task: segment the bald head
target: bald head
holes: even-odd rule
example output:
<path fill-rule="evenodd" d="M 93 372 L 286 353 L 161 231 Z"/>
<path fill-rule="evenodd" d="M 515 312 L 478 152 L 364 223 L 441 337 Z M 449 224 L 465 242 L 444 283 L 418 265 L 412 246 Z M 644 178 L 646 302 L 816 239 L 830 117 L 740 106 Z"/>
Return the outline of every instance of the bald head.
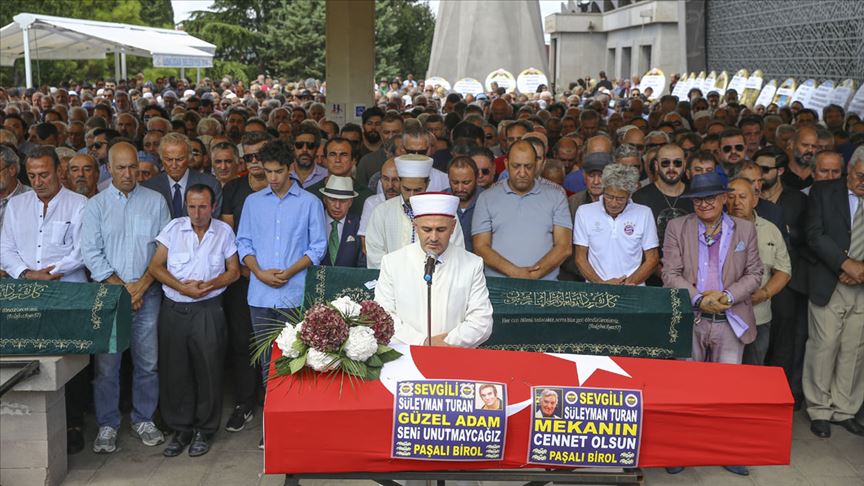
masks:
<path fill-rule="evenodd" d="M 605 153 L 612 154 L 613 146 L 611 139 L 605 135 L 598 135 L 588 139 L 585 145 L 585 155 L 596 153 Z"/>

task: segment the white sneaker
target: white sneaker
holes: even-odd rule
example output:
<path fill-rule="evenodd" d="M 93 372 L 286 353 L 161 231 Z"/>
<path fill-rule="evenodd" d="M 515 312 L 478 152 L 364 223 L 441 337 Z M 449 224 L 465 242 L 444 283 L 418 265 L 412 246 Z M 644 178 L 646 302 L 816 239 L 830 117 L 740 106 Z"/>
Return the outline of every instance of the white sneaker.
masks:
<path fill-rule="evenodd" d="M 153 447 L 164 442 L 164 434 L 157 428 L 153 422 L 149 421 L 146 422 L 141 422 L 136 424 L 132 424 L 132 432 L 135 437 L 141 440 L 144 445 Z"/>
<path fill-rule="evenodd" d="M 103 426 L 99 428 L 98 434 L 93 444 L 93 449 L 94 453 L 112 453 L 116 451 L 116 446 L 117 430 L 109 426 Z"/>

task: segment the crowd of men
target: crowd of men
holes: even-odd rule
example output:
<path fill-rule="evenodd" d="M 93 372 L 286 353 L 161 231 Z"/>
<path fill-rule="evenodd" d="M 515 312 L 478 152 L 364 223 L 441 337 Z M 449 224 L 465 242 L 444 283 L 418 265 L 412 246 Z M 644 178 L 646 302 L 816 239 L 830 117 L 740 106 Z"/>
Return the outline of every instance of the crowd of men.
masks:
<path fill-rule="evenodd" d="M 502 89 L 466 98 L 406 78 L 376 88 L 377 105 L 363 112 L 361 124 L 328 121 L 318 85 L 284 86 L 262 77 L 246 92 L 238 83 L 190 87 L 181 80 L 132 81 L 36 90 L 0 89 L 0 267 L 4 278 L 123 284 L 132 298 L 131 407 L 122 404 L 121 354 L 102 354 L 66 388 L 70 452 L 83 448 L 82 417 L 91 400 L 99 428 L 93 451 L 115 452 L 122 407 L 131 409 L 132 433 L 150 447 L 166 441 L 156 419 L 174 433 L 163 454 L 205 455 L 222 423 L 222 381 L 232 382 L 233 411 L 223 428 L 237 433 L 253 419 L 264 375 L 250 364 L 249 340 L 303 304 L 305 270 L 314 265 L 380 268 L 385 257 L 420 240 L 442 248 L 457 247 L 479 257 L 486 277 L 580 281 L 612 285 L 649 285 L 688 289 L 697 318 L 693 335 L 693 360 L 783 367 L 798 407 L 805 407 L 815 436 L 829 438 L 832 424 L 863 436 L 864 368 L 864 121 L 833 104 L 818 113 L 798 105 L 752 110 L 737 102 L 737 93 L 691 91 L 686 101 L 667 95 L 652 101 L 624 82 L 614 85 L 602 76 L 598 84 L 577 85 L 562 94 L 515 95 Z M 410 197 L 429 192 L 447 192 L 457 197 L 456 223 L 442 243 L 416 224 Z M 435 338 L 431 344 L 477 345 L 489 336 L 487 330 L 463 339 Z M 748 474 L 745 466 L 727 466 L 733 473 Z"/>

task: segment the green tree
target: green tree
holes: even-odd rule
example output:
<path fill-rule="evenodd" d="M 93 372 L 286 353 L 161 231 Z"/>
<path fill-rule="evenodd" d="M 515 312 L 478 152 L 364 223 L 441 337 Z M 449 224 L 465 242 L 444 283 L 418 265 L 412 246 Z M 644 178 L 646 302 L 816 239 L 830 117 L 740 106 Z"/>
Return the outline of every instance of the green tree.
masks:
<path fill-rule="evenodd" d="M 0 25 L 6 25 L 11 22 L 14 16 L 23 12 L 140 25 L 163 27 L 171 27 L 173 23 L 173 9 L 169 0 L 2 0 L 3 7 L 0 11 Z M 114 78 L 113 55 L 109 55 L 105 60 L 71 61 L 32 61 L 34 84 L 56 84 L 72 78 L 81 79 Z M 20 85 L 24 83 L 24 66 L 23 59 L 18 59 L 14 66 L 0 69 L 0 85 Z M 127 72 L 136 73 L 153 64 L 150 60 L 130 55 L 127 59 Z"/>
<path fill-rule="evenodd" d="M 309 77 L 323 78 L 325 71 L 325 3 L 319 0 L 294 0 L 273 12 L 273 17 L 267 27 L 267 44 L 280 55 L 274 56 L 271 68 L 274 74 L 291 79 L 297 79 Z"/>

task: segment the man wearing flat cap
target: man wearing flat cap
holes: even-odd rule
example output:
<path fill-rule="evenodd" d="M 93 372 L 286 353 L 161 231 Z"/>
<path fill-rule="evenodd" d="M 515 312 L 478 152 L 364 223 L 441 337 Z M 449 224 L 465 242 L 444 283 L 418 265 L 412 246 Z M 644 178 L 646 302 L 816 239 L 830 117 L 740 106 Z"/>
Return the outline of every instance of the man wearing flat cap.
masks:
<path fill-rule="evenodd" d="M 410 198 L 416 194 L 426 192 L 429 184 L 429 177 L 432 170 L 433 159 L 422 155 L 407 154 L 396 158 L 395 162 L 400 182 L 401 197 L 394 197 L 382 203 L 375 208 L 367 225 L 365 237 L 367 268 L 380 268 L 382 256 L 418 241 L 416 229 L 412 223 L 414 216 Z M 464 239 L 460 225 L 451 234 L 450 244 L 464 248 Z"/>
<path fill-rule="evenodd" d="M 460 198 L 448 194 L 426 193 L 410 197 L 417 241 L 384 256 L 381 262 L 381 269 L 375 290 L 375 300 L 394 316 L 395 340 L 410 345 L 430 344 L 427 334 L 427 284 L 424 278 L 427 258 L 431 255 L 436 261 L 432 282 L 432 319 L 431 346 L 476 347 L 488 339 L 492 330 L 492 308 L 486 285 L 483 259 L 452 243 L 459 226 L 455 217 Z"/>

